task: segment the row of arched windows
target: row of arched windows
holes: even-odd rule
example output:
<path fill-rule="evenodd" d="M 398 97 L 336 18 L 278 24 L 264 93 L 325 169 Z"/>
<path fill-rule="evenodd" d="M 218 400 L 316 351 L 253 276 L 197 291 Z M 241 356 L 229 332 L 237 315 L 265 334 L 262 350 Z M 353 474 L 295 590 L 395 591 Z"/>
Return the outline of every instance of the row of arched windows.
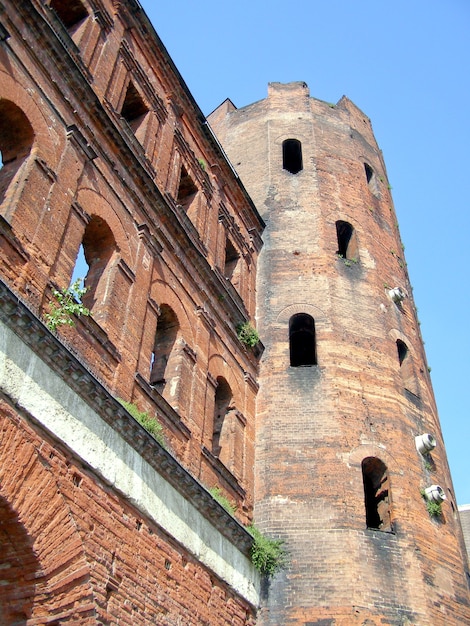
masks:
<path fill-rule="evenodd" d="M 111 303 L 114 279 L 122 256 L 113 231 L 105 219 L 92 213 L 86 220 L 72 276 L 72 282 L 81 277 L 86 291 L 82 298 L 84 304 L 90 311 L 94 320 L 106 331 L 110 315 L 114 315 Z M 191 370 L 185 369 L 186 345 L 183 339 L 177 315 L 168 304 L 160 304 L 150 362 L 148 366 L 148 383 L 163 395 L 168 402 L 179 410 L 187 404 L 186 392 L 181 389 L 185 384 L 181 378 Z M 1 152 L 0 175 L 0 204 L 10 188 L 17 188 L 12 183 L 30 154 L 34 143 L 34 132 L 28 119 L 20 108 L 8 100 L 0 99 L 0 146 Z M 241 477 L 244 430 L 244 419 L 234 406 L 231 389 L 225 379 L 219 378 L 214 393 L 214 421 L 212 431 L 212 453 L 236 476 Z M 241 254 L 227 235 L 221 259 L 222 272 L 237 287 L 239 280 Z M 189 207 L 196 190 L 183 166 L 178 191 L 178 200 Z M 138 104 L 132 103 L 130 96 L 127 105 L 129 111 Z"/>

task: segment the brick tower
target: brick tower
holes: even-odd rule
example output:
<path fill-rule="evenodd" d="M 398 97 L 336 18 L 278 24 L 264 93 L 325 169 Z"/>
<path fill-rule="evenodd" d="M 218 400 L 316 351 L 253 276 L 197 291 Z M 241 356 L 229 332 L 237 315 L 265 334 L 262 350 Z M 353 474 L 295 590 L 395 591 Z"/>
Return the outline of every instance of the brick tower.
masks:
<path fill-rule="evenodd" d="M 368 118 L 344 96 L 336 106 L 312 98 L 305 83 L 270 84 L 267 99 L 238 110 L 228 99 L 208 119 L 267 225 L 258 269 L 257 326 L 266 348 L 261 365 L 256 424 L 255 518 L 260 528 L 285 540 L 290 566 L 270 582 L 259 618 L 259 624 L 345 625 L 366 624 L 460 625 L 470 623 L 468 576 L 464 566 L 462 535 L 421 336 L 383 160 Z"/>

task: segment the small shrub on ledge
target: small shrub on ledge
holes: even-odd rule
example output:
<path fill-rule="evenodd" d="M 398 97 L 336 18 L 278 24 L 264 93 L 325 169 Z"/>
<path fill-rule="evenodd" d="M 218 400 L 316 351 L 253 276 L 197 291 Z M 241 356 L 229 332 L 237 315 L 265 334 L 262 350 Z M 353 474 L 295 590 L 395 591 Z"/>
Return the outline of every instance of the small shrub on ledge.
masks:
<path fill-rule="evenodd" d="M 213 486 L 209 491 L 212 496 L 230 515 L 234 516 L 236 512 L 236 506 L 234 506 L 222 492 L 218 486 Z"/>
<path fill-rule="evenodd" d="M 251 347 L 252 348 L 258 344 L 259 340 L 259 336 L 257 330 L 248 322 L 238 324 L 237 329 L 237 336 L 241 343 L 247 347 Z"/>
<path fill-rule="evenodd" d="M 88 289 L 80 287 L 83 279 L 79 278 L 67 288 L 60 291 L 53 289 L 52 292 L 56 302 L 50 304 L 50 312 L 44 315 L 47 327 L 52 331 L 56 330 L 58 326 L 62 325 L 75 326 L 73 316 L 87 316 L 91 313 L 82 303 L 82 298 Z"/>
<path fill-rule="evenodd" d="M 262 534 L 254 524 L 247 527 L 254 540 L 251 552 L 251 559 L 254 566 L 261 574 L 268 577 L 272 577 L 275 573 L 287 566 L 287 556 L 283 546 L 283 541 L 269 538 Z"/>
<path fill-rule="evenodd" d="M 141 412 L 135 404 L 119 399 L 118 400 L 120 403 L 131 415 L 135 419 L 140 423 L 147 432 L 153 436 L 162 447 L 166 448 L 163 436 L 163 428 L 156 418 L 152 417 L 146 412 Z"/>

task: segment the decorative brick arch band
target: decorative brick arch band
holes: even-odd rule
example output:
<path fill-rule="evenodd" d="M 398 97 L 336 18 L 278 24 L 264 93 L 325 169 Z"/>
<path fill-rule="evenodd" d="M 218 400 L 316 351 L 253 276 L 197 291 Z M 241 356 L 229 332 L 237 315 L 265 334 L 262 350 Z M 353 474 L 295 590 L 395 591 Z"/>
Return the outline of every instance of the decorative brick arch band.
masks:
<path fill-rule="evenodd" d="M 32 153 L 47 163 L 48 167 L 55 171 L 66 140 L 65 134 L 60 138 L 56 133 L 53 141 L 48 120 L 47 112 L 37 104 L 30 94 L 23 86 L 8 75 L 0 68 L 0 99 L 8 100 L 12 102 L 21 109 L 29 121 L 34 131 L 35 138 Z"/>
<path fill-rule="evenodd" d="M 396 329 L 390 329 L 389 334 L 390 338 L 395 342 L 398 340 L 402 341 L 406 346 L 413 358 L 416 358 L 416 354 L 409 338 L 402 333 Z"/>
<path fill-rule="evenodd" d="M 302 313 L 310 315 L 314 319 L 316 323 L 326 320 L 326 316 L 324 312 L 319 308 L 313 305 L 305 303 L 297 303 L 288 306 L 281 311 L 277 316 L 276 321 L 281 324 L 285 324 L 288 323 L 292 316 L 296 314 Z"/>

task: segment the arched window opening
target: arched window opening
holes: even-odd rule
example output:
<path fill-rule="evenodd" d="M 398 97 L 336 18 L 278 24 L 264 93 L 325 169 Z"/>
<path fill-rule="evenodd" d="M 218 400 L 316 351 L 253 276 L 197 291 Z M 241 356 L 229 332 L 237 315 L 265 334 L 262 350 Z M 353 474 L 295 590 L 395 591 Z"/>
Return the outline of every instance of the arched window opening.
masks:
<path fill-rule="evenodd" d="M 227 279 L 231 280 L 233 277 L 239 261 L 240 257 L 238 252 L 228 237 L 226 239 L 225 256 L 224 275 Z"/>
<path fill-rule="evenodd" d="M 407 346 L 404 342 L 399 339 L 396 342 L 398 357 L 400 366 L 402 366 L 406 359 L 409 351 Z"/>
<path fill-rule="evenodd" d="M 296 174 L 303 169 L 302 156 L 302 151 L 301 142 L 296 139 L 287 139 L 282 143 L 283 163 L 283 168 L 293 174 Z"/>
<path fill-rule="evenodd" d="M 177 198 L 177 204 L 181 205 L 187 213 L 196 195 L 198 190 L 195 184 L 183 165 L 181 169 L 180 179 Z"/>
<path fill-rule="evenodd" d="M 175 374 L 175 351 L 179 328 L 178 318 L 171 307 L 165 304 L 161 306 L 159 318 L 158 319 L 151 365 L 150 380 L 150 385 L 158 387 L 161 393 L 165 385 Z"/>
<path fill-rule="evenodd" d="M 344 221 L 340 220 L 336 222 L 338 246 L 337 254 L 342 258 L 357 261 L 358 259 L 358 248 L 355 230 L 351 224 Z"/>
<path fill-rule="evenodd" d="M 232 403 L 233 397 L 231 389 L 227 381 L 222 377 L 217 377 L 217 386 L 215 394 L 214 416 L 212 446 L 212 453 L 224 462 L 224 453 L 228 451 L 229 426 L 227 418 L 228 414 L 233 410 Z"/>
<path fill-rule="evenodd" d="M 31 151 L 34 140 L 34 131 L 28 119 L 20 108 L 10 101 L 4 99 L 0 99 L 0 141 L 1 161 L 2 165 L 0 171 L 0 204 L 4 200 L 10 184 L 23 163 L 25 162 Z"/>
<path fill-rule="evenodd" d="M 379 459 L 375 457 L 368 457 L 362 461 L 362 470 L 365 499 L 366 523 L 368 528 L 386 531 L 392 531 L 391 517 L 390 494 L 390 490 L 388 473 L 386 465 Z"/>
<path fill-rule="evenodd" d="M 86 8 L 80 0 L 51 0 L 50 5 L 71 35 L 76 31 L 88 16 L 88 13 Z"/>
<path fill-rule="evenodd" d="M 105 303 L 108 293 L 109 270 L 113 260 L 118 251 L 117 245 L 112 232 L 107 223 L 101 218 L 95 215 L 90 220 L 85 230 L 82 242 L 83 250 L 83 259 L 88 270 L 84 279 L 84 286 L 87 290 L 83 298 L 83 303 L 92 313 L 95 320 L 100 312 L 101 306 Z M 80 249 L 76 260 L 78 261 L 80 254 Z M 77 262 L 75 266 L 77 269 Z"/>
<path fill-rule="evenodd" d="M 372 180 L 374 175 L 374 171 L 371 166 L 367 163 L 364 163 L 366 178 L 368 184 L 371 183 Z"/>
<path fill-rule="evenodd" d="M 317 365 L 316 345 L 315 326 L 314 319 L 308 314 L 299 313 L 292 316 L 289 322 L 290 366 L 297 367 Z"/>
<path fill-rule="evenodd" d="M 137 135 L 139 129 L 143 123 L 149 110 L 142 97 L 132 82 L 131 80 L 128 85 L 123 105 L 121 111 L 121 115 L 129 125 L 133 132 Z"/>
<path fill-rule="evenodd" d="M 397 352 L 404 388 L 416 396 L 419 396 L 419 391 L 418 382 L 415 375 L 413 360 L 407 345 L 402 340 L 398 339 L 396 341 Z"/>

